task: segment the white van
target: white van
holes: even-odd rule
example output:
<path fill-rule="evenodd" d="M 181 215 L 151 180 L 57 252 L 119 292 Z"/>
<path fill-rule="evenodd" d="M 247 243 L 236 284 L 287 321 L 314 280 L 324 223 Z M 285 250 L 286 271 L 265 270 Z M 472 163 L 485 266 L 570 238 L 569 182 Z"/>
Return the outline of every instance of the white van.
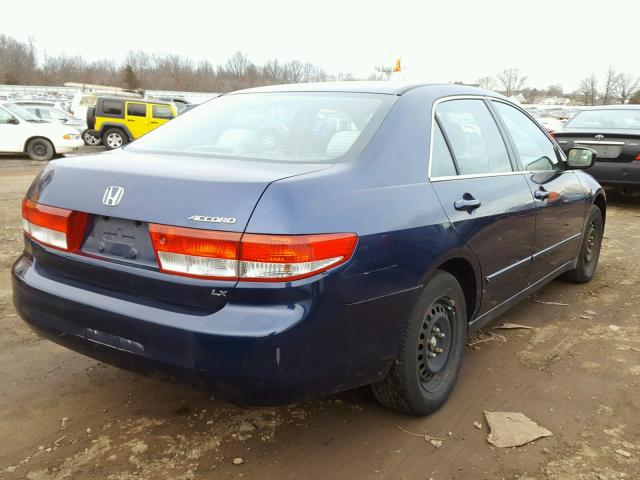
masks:
<path fill-rule="evenodd" d="M 70 127 L 55 123 L 49 123 L 37 117 L 23 108 L 10 102 L 0 102 L 0 153 L 26 153 L 31 159 L 41 161 L 48 161 L 55 155 L 76 151 L 85 144 L 78 131 Z"/>

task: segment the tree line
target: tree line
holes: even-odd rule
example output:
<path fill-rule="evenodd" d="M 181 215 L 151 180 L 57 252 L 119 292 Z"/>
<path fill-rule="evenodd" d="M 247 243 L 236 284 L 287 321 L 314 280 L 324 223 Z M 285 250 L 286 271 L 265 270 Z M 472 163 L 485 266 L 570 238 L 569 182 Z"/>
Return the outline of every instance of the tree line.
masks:
<path fill-rule="evenodd" d="M 329 76 L 323 69 L 310 63 L 296 60 L 282 62 L 276 59 L 269 60 L 263 65 L 255 65 L 243 52 L 237 52 L 220 65 L 214 65 L 209 60 L 196 61 L 177 54 L 150 54 L 140 51 L 130 51 L 121 64 L 110 60 L 87 61 L 84 57 L 77 55 L 44 55 L 43 62 L 38 62 L 36 49 L 33 41 L 22 42 L 0 33 L 0 84 L 33 85 L 62 85 L 66 82 L 100 84 L 135 89 L 168 90 L 214 92 L 225 92 L 237 89 L 271 84 L 322 81 L 333 79 L 352 79 L 350 75 Z"/>
<path fill-rule="evenodd" d="M 501 92 L 507 95 L 522 94 L 528 102 L 533 103 L 540 97 L 568 97 L 576 103 L 580 103 L 584 105 L 613 104 L 635 103 L 640 105 L 640 77 L 629 73 L 618 72 L 614 66 L 610 65 L 601 80 L 594 72 L 590 74 L 582 80 L 578 89 L 573 92 L 565 93 L 561 85 L 557 84 L 551 85 L 545 89 L 539 89 L 526 87 L 527 78 L 516 68 L 506 69 L 495 76 L 488 76 L 480 78 L 476 82 L 480 87 Z"/>
<path fill-rule="evenodd" d="M 349 73 L 330 75 L 321 68 L 310 63 L 296 60 L 282 62 L 274 58 L 261 65 L 251 62 L 245 53 L 237 52 L 221 64 L 216 65 L 207 60 L 196 61 L 177 54 L 150 54 L 140 51 L 130 51 L 121 64 L 111 60 L 87 61 L 83 56 L 57 55 L 44 55 L 43 62 L 38 62 L 37 52 L 33 41 L 22 42 L 0 33 L 0 83 L 24 85 L 62 85 L 66 82 L 101 84 L 134 89 L 223 92 L 263 85 L 334 80 L 357 80 Z M 616 103 L 640 103 L 640 76 L 618 72 L 611 65 L 602 79 L 593 72 L 583 79 L 578 90 L 566 94 L 560 84 L 550 85 L 545 90 L 526 86 L 528 78 L 516 68 L 506 69 L 494 76 L 486 76 L 476 80 L 475 84 L 487 89 L 501 92 L 507 95 L 522 94 L 528 102 L 532 103 L 543 97 L 569 97 L 573 102 L 588 105 Z M 392 69 L 378 65 L 366 80 L 381 80 L 389 78 Z"/>

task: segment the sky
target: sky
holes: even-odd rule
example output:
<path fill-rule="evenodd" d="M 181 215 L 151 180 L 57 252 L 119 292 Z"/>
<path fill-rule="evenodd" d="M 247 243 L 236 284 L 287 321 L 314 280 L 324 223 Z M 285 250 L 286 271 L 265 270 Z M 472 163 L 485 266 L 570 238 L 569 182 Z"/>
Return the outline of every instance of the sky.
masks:
<path fill-rule="evenodd" d="M 207 59 L 216 64 L 222 63 L 237 50 L 244 51 L 256 65 L 270 59 L 307 61 L 322 67 L 331 75 L 346 71 L 366 78 L 377 65 L 393 66 L 397 57 L 402 61 L 401 80 L 432 82 L 473 81 L 484 76 L 494 76 L 505 68 L 517 68 L 528 77 L 526 86 L 542 88 L 559 83 L 568 91 L 575 90 L 583 78 L 593 71 L 602 78 L 610 63 L 620 72 L 640 74 L 639 50 L 640 44 L 640 0 L 511 0 L 366 1 L 354 0 L 306 0 L 226 1 L 111 0 L 93 7 L 85 0 L 20 0 L 4 6 L 0 21 L 0 31 L 24 42 L 32 36 L 40 54 L 80 54 L 89 60 L 108 59 L 122 60 L 128 51 L 138 49 L 151 53 L 178 53 L 196 60 Z"/>

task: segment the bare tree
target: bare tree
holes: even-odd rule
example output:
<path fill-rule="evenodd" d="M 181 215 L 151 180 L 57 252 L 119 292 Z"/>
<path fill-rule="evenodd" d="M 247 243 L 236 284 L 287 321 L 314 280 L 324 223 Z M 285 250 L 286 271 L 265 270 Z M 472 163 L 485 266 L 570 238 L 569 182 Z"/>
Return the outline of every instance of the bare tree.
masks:
<path fill-rule="evenodd" d="M 498 83 L 495 77 L 489 76 L 479 78 L 476 82 L 480 88 L 483 88 L 489 90 L 497 90 L 498 87 Z"/>
<path fill-rule="evenodd" d="M 238 51 L 231 56 L 226 63 L 226 69 L 232 78 L 238 79 L 242 77 L 246 72 L 250 64 L 247 56 L 242 52 Z"/>
<path fill-rule="evenodd" d="M 629 102 L 630 98 L 640 89 L 640 77 L 635 77 L 634 75 L 622 73 L 618 75 L 618 96 L 620 103 L 624 104 Z"/>
<path fill-rule="evenodd" d="M 594 105 L 596 100 L 598 96 L 598 85 L 597 78 L 594 72 L 590 74 L 590 75 L 581 81 L 580 86 L 577 92 L 580 95 L 584 97 L 583 101 L 584 105 Z"/>
<path fill-rule="evenodd" d="M 547 94 L 550 96 L 557 97 L 561 97 L 563 94 L 563 89 L 562 85 L 558 84 L 554 84 L 547 87 Z"/>
<path fill-rule="evenodd" d="M 527 77 L 525 76 L 521 76 L 519 70 L 515 68 L 507 69 L 497 75 L 504 92 L 508 95 L 516 93 L 522 89 L 526 81 Z"/>
<path fill-rule="evenodd" d="M 609 65 L 605 77 L 604 88 L 603 86 L 602 103 L 605 105 L 610 103 L 615 100 L 617 96 L 618 82 L 618 76 L 616 71 L 613 65 Z"/>

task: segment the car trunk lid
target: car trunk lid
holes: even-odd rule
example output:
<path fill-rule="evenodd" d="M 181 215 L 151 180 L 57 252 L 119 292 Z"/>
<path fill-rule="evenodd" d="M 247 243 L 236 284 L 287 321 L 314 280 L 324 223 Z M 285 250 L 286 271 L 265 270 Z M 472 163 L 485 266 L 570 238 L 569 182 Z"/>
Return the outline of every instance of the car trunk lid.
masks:
<path fill-rule="evenodd" d="M 597 154 L 597 162 L 630 162 L 635 160 L 640 153 L 640 132 L 633 132 L 617 129 L 590 130 L 582 129 L 566 129 L 555 133 L 556 140 L 561 148 L 566 152 L 571 148 L 578 147 L 585 147 L 593 149 Z"/>
<path fill-rule="evenodd" d="M 61 256 L 35 245 L 32 252 L 42 267 L 66 280 L 119 294 L 140 302 L 176 303 L 178 307 L 210 311 L 222 307 L 226 301 L 226 294 L 214 294 L 219 283 L 221 290 L 233 289 L 235 281 L 215 282 L 182 278 L 160 273 L 149 235 L 149 224 L 154 223 L 201 229 L 243 232 L 260 197 L 270 183 L 280 179 L 329 168 L 331 164 L 293 164 L 230 160 L 195 157 L 142 154 L 118 151 L 114 153 L 92 156 L 67 158 L 51 162 L 36 180 L 28 193 L 30 199 L 41 204 L 89 213 L 89 220 L 82 244 L 77 254 Z M 122 188 L 117 195 L 111 187 Z"/>

